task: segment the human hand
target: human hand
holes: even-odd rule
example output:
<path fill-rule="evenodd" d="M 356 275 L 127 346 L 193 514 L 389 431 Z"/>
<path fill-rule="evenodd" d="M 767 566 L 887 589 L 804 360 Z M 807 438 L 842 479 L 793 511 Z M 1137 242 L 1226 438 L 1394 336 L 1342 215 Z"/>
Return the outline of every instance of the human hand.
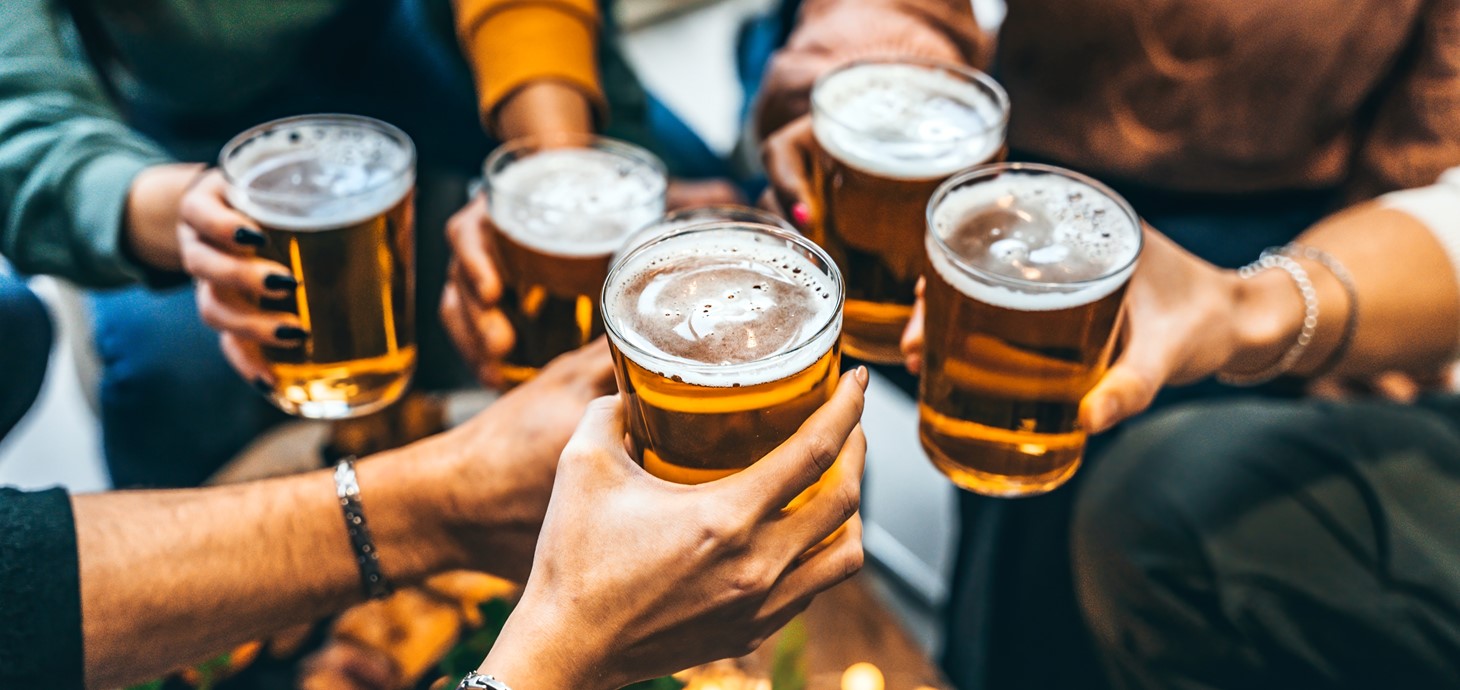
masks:
<path fill-rule="evenodd" d="M 1082 400 L 1079 415 L 1080 425 L 1091 433 L 1100 433 L 1146 409 L 1163 386 L 1192 383 L 1224 369 L 1255 370 L 1277 359 L 1269 344 L 1283 342 L 1281 336 L 1273 336 L 1266 304 L 1260 304 L 1233 271 L 1224 271 L 1192 255 L 1149 226 L 1144 231 L 1144 249 L 1126 292 L 1122 334 L 1123 349 L 1099 382 Z M 920 374 L 924 341 L 925 308 L 921 281 L 913 314 L 901 342 L 908 370 Z M 1301 303 L 1293 309 L 1301 314 Z"/>
<path fill-rule="evenodd" d="M 811 115 L 803 115 L 765 138 L 762 148 L 763 163 L 770 183 L 761 203 L 766 209 L 793 221 L 797 228 L 804 231 L 811 221 L 811 200 L 815 198 L 811 181 L 811 167 L 819 150 L 812 128 Z"/>
<path fill-rule="evenodd" d="M 447 221 L 446 230 L 452 256 L 440 308 L 440 318 L 453 343 L 481 382 L 486 386 L 499 387 L 503 384 L 501 365 L 515 343 L 515 334 L 507 316 L 499 307 L 502 290 L 501 276 L 492 257 L 493 234 L 489 228 L 490 216 L 484 195 L 477 194 L 470 203 Z"/>
<path fill-rule="evenodd" d="M 553 484 L 559 457 L 591 400 L 614 391 L 613 366 L 606 340 L 602 339 L 552 361 L 535 379 L 512 390 L 470 421 L 424 442 L 425 450 L 419 454 L 437 463 L 421 472 L 437 471 L 446 494 L 441 502 L 450 539 L 462 550 L 455 562 L 519 582 L 526 579 Z"/>
<path fill-rule="evenodd" d="M 622 403 L 615 397 L 593 402 L 563 456 L 531 574 L 521 601 L 482 668 L 518 690 L 557 688 L 614 688 L 716 659 L 746 654 L 805 607 L 816 594 L 846 579 L 860 568 L 863 559 L 858 508 L 865 444 L 859 425 L 867 374 L 862 370 L 843 377 L 832 399 L 808 420 L 794 436 L 762 460 L 735 475 L 701 485 L 679 485 L 654 478 L 635 464 L 626 450 Z M 827 473 L 820 491 L 794 511 L 784 509 L 789 502 Z M 845 523 L 847 528 L 831 543 L 808 555 L 809 551 Z"/>
<path fill-rule="evenodd" d="M 249 381 L 271 384 L 273 377 L 261 354 L 261 346 L 288 348 L 301 346 L 308 335 L 296 314 L 263 309 L 261 301 L 291 299 L 298 283 L 286 266 L 257 257 L 256 249 L 268 243 L 258 224 L 232 207 L 226 197 L 227 184 L 220 170 L 212 170 L 200 177 L 181 199 L 177 235 L 184 269 L 196 279 L 197 304 L 201 318 L 209 326 L 221 332 L 221 347 L 229 362 Z"/>

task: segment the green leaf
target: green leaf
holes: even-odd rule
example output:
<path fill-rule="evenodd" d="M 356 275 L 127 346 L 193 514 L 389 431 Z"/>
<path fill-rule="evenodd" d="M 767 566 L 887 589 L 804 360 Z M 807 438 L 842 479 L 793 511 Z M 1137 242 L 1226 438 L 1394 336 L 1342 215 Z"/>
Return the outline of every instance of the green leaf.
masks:
<path fill-rule="evenodd" d="M 680 690 L 684 687 L 684 683 L 670 676 L 666 676 L 637 683 L 627 686 L 623 690 Z"/>
<path fill-rule="evenodd" d="M 805 648 L 807 640 L 806 627 L 799 617 L 791 621 L 782 631 L 775 648 L 772 663 L 772 690 L 805 690 L 807 683 L 807 672 L 805 664 Z"/>
<path fill-rule="evenodd" d="M 132 686 L 125 690 L 161 690 L 164 688 L 165 682 L 162 678 L 148 682 Z"/>

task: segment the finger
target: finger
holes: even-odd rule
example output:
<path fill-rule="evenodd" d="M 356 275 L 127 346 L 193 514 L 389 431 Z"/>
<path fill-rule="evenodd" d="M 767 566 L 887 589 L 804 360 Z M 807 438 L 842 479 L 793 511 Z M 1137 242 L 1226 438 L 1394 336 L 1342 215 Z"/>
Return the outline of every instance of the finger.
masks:
<path fill-rule="evenodd" d="M 203 175 L 181 201 L 179 211 L 182 222 L 195 230 L 198 238 L 221 251 L 237 254 L 249 254 L 257 247 L 265 245 L 267 241 L 255 221 L 231 207 L 226 197 L 227 183 L 219 171 L 215 170 Z"/>
<path fill-rule="evenodd" d="M 220 337 L 220 346 L 226 360 L 245 380 L 250 382 L 262 392 L 268 394 L 277 382 L 262 354 L 260 347 L 255 343 L 245 341 L 230 333 L 223 333 Z"/>
<path fill-rule="evenodd" d="M 483 302 L 480 294 L 471 287 L 463 266 L 460 262 L 454 262 L 451 269 L 451 283 L 457 286 L 462 305 L 461 313 L 466 319 L 466 325 L 472 329 L 482 358 L 481 364 L 495 366 L 510 353 L 515 345 L 515 332 L 506 314 L 497 307 L 497 302 Z"/>
<path fill-rule="evenodd" d="M 460 295 L 459 288 L 449 281 L 443 289 L 441 305 L 439 311 L 442 324 L 453 344 L 464 360 L 474 365 L 481 359 L 479 344 L 471 324 L 470 316 L 466 313 L 464 303 Z"/>
<path fill-rule="evenodd" d="M 278 263 L 250 256 L 226 252 L 215 247 L 199 238 L 195 229 L 186 226 L 179 231 L 179 240 L 184 269 L 191 275 L 202 280 L 211 282 L 254 299 L 285 299 L 293 295 L 298 286 L 288 268 Z"/>
<path fill-rule="evenodd" d="M 788 552 L 794 559 L 815 547 L 849 520 L 859 510 L 867 441 L 859 424 L 846 442 L 837 460 L 825 474 L 821 484 L 812 491 L 816 493 L 771 529 L 773 533 L 782 532 L 788 541 Z"/>
<path fill-rule="evenodd" d="M 861 570 L 865 558 L 862 541 L 862 522 L 859 515 L 855 515 L 845 522 L 845 530 L 823 549 L 807 558 L 790 566 L 772 587 L 758 615 L 759 619 L 775 624 L 783 625 L 808 605 L 813 597 L 845 581 Z"/>
<path fill-rule="evenodd" d="M 922 369 L 925 343 L 925 294 L 926 278 L 919 278 L 915 290 L 915 301 L 911 317 L 904 331 L 900 344 L 901 351 L 905 359 L 905 365 L 908 371 L 915 375 L 919 375 Z"/>
<path fill-rule="evenodd" d="M 456 275 L 461 288 L 472 298 L 485 307 L 494 307 L 500 299 L 502 287 L 500 276 L 491 255 L 492 233 L 488 226 L 490 219 L 484 198 L 479 194 L 466 208 L 456 214 L 447 222 L 447 235 L 460 272 Z"/>
<path fill-rule="evenodd" d="M 1170 375 L 1171 367 L 1160 337 L 1151 338 L 1133 328 L 1124 351 L 1092 390 L 1082 399 L 1079 411 L 1080 424 L 1090 433 L 1098 434 L 1147 409 Z"/>
<path fill-rule="evenodd" d="M 806 489 L 819 480 L 841 453 L 846 442 L 860 422 L 868 376 L 865 366 L 842 376 L 831 399 L 808 418 L 793 436 L 768 455 L 745 470 L 722 480 L 737 486 L 735 490 L 744 492 L 751 504 L 758 503 L 762 514 L 777 513 Z"/>
<path fill-rule="evenodd" d="M 810 157 L 816 145 L 809 116 L 802 116 L 768 138 L 763 147 L 764 162 L 773 192 L 780 207 L 792 212 L 793 219 L 800 223 L 803 230 L 810 216 L 798 217 L 794 210 L 798 205 L 809 208 L 814 197 L 809 178 Z"/>
<path fill-rule="evenodd" d="M 265 345 L 284 348 L 300 346 L 310 335 L 302 326 L 297 316 L 283 312 L 265 310 L 240 295 L 220 288 L 211 282 L 198 282 L 196 293 L 199 314 L 203 322 L 215 330 L 235 334 L 242 338 Z"/>
<path fill-rule="evenodd" d="M 1408 404 L 1417 400 L 1421 392 L 1420 384 L 1410 375 L 1400 372 L 1387 372 L 1373 379 L 1373 386 L 1377 393 L 1387 400 L 1403 404 Z"/>
<path fill-rule="evenodd" d="M 610 469 L 621 470 L 633 464 L 624 447 L 625 425 L 620 397 L 616 395 L 597 398 L 589 403 L 574 433 L 563 451 L 560 468 L 588 462 L 591 471 L 600 472 Z"/>

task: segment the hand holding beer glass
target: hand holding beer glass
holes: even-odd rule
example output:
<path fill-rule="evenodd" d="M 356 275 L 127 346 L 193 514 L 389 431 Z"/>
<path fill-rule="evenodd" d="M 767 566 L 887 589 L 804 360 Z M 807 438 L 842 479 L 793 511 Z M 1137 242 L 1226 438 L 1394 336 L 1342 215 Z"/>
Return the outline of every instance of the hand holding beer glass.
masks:
<path fill-rule="evenodd" d="M 612 258 L 631 235 L 663 216 L 667 183 L 663 164 L 640 147 L 600 137 L 567 134 L 548 138 L 528 138 L 507 143 L 491 154 L 485 163 L 484 186 L 490 217 L 485 240 L 501 279 L 500 305 L 511 325 L 515 340 L 502 368 L 502 377 L 509 386 L 525 382 L 552 358 L 582 346 L 603 333 L 597 302 Z"/>
<path fill-rule="evenodd" d="M 1027 496 L 1051 491 L 1073 476 L 1082 458 L 1087 433 L 1079 424 L 1080 402 L 1102 378 L 1110 362 L 1126 288 L 1144 244 L 1140 221 L 1128 204 L 1107 187 L 1078 173 L 1036 164 L 1000 164 L 976 168 L 954 177 L 937 190 L 928 206 L 926 239 L 928 256 L 920 410 L 920 438 L 933 463 L 962 488 L 993 496 Z"/>
<path fill-rule="evenodd" d="M 383 122 L 355 116 L 321 115 L 283 119 L 250 129 L 227 143 L 220 157 L 220 170 L 205 175 L 182 200 L 179 240 L 187 271 L 198 277 L 199 312 L 209 325 L 222 331 L 225 355 L 281 409 L 303 417 L 333 419 L 356 417 L 387 406 L 403 394 L 415 369 L 413 188 L 416 151 L 406 134 Z"/>
<path fill-rule="evenodd" d="M 857 62 L 819 78 L 811 94 L 812 114 L 767 140 L 767 166 L 784 207 L 808 203 L 807 233 L 832 256 L 846 277 L 847 293 L 844 346 L 848 355 L 867 361 L 887 364 L 901 361 L 898 342 L 912 310 L 914 288 L 924 264 L 923 221 L 926 200 L 944 179 L 959 170 L 1003 157 L 1009 98 L 998 84 L 980 72 L 950 64 L 909 60 Z"/>
<path fill-rule="evenodd" d="M 829 400 L 838 381 L 842 286 L 838 270 L 825 253 L 803 237 L 779 227 L 725 220 L 673 230 L 636 247 L 614 263 L 603 292 L 603 313 L 614 355 L 634 457 L 653 476 L 682 484 L 700 484 L 735 474 L 772 452 Z"/>

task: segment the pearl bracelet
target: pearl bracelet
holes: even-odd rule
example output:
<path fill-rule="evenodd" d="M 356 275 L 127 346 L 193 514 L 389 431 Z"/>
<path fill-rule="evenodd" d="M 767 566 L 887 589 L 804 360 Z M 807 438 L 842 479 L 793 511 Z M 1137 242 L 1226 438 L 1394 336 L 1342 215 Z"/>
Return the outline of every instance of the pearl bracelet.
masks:
<path fill-rule="evenodd" d="M 1256 386 L 1273 380 L 1291 370 L 1299 361 L 1311 343 L 1317 330 L 1319 319 L 1319 303 L 1316 290 L 1306 270 L 1294 259 L 1279 253 L 1264 253 L 1259 259 L 1238 270 L 1239 277 L 1244 280 L 1250 279 L 1262 271 L 1277 268 L 1284 270 L 1293 278 L 1304 302 L 1304 317 L 1301 329 L 1295 342 L 1274 365 L 1258 372 L 1247 374 L 1218 373 L 1216 378 L 1221 383 L 1233 386 Z"/>

